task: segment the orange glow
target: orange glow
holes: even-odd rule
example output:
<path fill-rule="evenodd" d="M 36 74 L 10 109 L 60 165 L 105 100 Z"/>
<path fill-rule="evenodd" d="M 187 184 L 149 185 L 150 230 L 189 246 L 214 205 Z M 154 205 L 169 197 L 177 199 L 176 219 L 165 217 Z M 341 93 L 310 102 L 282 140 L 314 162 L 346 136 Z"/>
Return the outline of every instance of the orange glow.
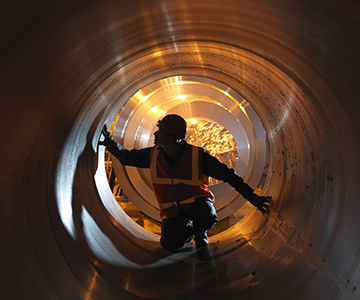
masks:
<path fill-rule="evenodd" d="M 225 128 L 216 123 L 212 122 L 191 119 L 187 121 L 188 123 L 188 127 L 187 140 L 190 144 L 202 147 L 212 155 L 219 159 L 220 162 L 224 163 L 231 168 L 235 168 L 238 158 L 238 154 L 237 145 L 235 140 L 231 133 Z M 210 184 L 213 185 L 218 183 L 217 179 L 210 178 Z"/>

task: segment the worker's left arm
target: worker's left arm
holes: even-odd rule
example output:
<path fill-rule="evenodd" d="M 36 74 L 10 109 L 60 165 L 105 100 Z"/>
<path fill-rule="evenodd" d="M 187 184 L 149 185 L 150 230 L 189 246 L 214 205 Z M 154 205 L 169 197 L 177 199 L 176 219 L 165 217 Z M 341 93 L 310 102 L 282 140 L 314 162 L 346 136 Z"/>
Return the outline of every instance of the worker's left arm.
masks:
<path fill-rule="evenodd" d="M 245 198 L 262 212 L 267 212 L 269 209 L 269 204 L 272 198 L 270 197 L 259 196 L 255 194 L 253 189 L 246 183 L 243 180 L 233 169 L 228 168 L 226 164 L 221 163 L 218 159 L 212 156 L 204 150 L 201 155 L 201 169 L 204 175 L 210 176 L 218 180 L 222 180 L 230 185 Z"/>

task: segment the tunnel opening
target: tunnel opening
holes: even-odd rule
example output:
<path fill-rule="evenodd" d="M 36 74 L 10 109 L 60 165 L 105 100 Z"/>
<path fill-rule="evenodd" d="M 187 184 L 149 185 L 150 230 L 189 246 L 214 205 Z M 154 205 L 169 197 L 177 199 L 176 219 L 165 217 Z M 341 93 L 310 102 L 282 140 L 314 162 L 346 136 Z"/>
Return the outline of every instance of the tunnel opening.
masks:
<path fill-rule="evenodd" d="M 357 299 L 359 295 L 359 204 L 357 200 L 357 160 L 359 149 L 359 124 L 356 116 L 358 90 L 357 77 L 358 64 L 356 60 L 360 42 L 352 37 L 358 28 L 358 7 L 355 3 L 327 1 L 301 3 L 284 1 L 276 3 L 252 1 L 218 3 L 206 1 L 196 3 L 183 1 L 143 2 L 140 8 L 135 2 L 100 1 L 72 3 L 66 1 L 42 11 L 40 4 L 32 7 L 33 16 L 24 19 L 26 7 L 9 5 L 10 16 L 3 21 L 22 20 L 18 26 L 7 26 L 9 44 L 2 53 L 6 74 L 3 78 L 3 99 L 15 99 L 5 104 L 2 119 L 3 124 L 12 124 L 16 118 L 22 126 L 13 127 L 4 134 L 9 137 L 2 166 L 11 176 L 4 176 L 2 184 L 6 197 L 15 201 L 3 201 L 5 239 L 1 250 L 5 252 L 4 275 L 5 297 L 48 299 L 137 299 L 167 297 L 174 299 L 209 298 L 239 298 L 266 299 L 275 295 L 277 299 Z M 103 149 L 96 149 L 101 126 L 107 119 L 111 120 L 128 99 L 141 88 L 159 79 L 181 74 L 189 76 L 198 75 L 225 83 L 244 96 L 261 118 L 268 137 L 271 153 L 265 193 L 274 198 L 271 214 L 267 217 L 253 210 L 234 226 L 216 235 L 211 244 L 214 259 L 209 262 L 200 262 L 181 254 L 173 255 L 159 251 L 157 237 L 132 223 L 113 200 L 101 163 L 93 180 L 95 158 L 103 156 Z M 21 289 L 16 286 L 20 270 L 22 277 Z M 22 173 L 22 188 L 14 187 L 19 178 Z M 18 18 L 12 18 L 17 9 L 21 10 Z"/>

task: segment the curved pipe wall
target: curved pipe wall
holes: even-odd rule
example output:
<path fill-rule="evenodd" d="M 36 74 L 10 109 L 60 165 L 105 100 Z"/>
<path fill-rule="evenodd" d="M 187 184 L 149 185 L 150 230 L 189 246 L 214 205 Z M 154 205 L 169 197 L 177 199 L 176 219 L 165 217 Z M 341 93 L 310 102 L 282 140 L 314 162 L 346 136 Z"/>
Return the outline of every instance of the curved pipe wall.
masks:
<path fill-rule="evenodd" d="M 357 37 L 360 27 L 359 4 L 353 1 L 197 1 L 65 1 L 51 2 L 38 0 L 25 3 L 6 3 L 1 10 L 1 135 L 4 142 L 1 155 L 1 296 L 5 299 L 129 299 L 155 298 L 190 299 L 194 298 L 229 299 L 240 297 L 247 299 L 359 299 L 360 263 L 358 180 L 359 176 L 359 91 L 358 79 L 360 43 Z M 211 239 L 211 254 L 205 261 L 191 247 L 173 255 L 158 247 L 158 237 L 135 225 L 117 206 L 107 186 L 102 160 L 103 150 L 97 146 L 101 126 L 107 120 L 112 120 L 119 109 L 137 90 L 156 80 L 174 75 L 199 75 L 225 83 L 248 100 L 263 123 L 270 145 L 270 170 L 264 192 L 274 198 L 269 216 L 253 210 L 238 224 Z"/>

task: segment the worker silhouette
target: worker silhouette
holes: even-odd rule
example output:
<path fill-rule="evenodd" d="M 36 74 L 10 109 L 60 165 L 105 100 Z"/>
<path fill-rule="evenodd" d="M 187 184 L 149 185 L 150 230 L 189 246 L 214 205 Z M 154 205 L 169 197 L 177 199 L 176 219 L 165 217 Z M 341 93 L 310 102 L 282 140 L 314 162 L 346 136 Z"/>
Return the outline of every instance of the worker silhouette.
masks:
<path fill-rule="evenodd" d="M 214 196 L 208 188 L 209 176 L 228 183 L 262 212 L 268 212 L 271 197 L 258 196 L 254 193 L 252 188 L 244 182 L 242 178 L 224 164 L 201 148 L 189 144 L 185 141 L 187 130 L 186 121 L 179 115 L 171 114 L 158 121 L 158 129 L 155 133 L 154 146 L 148 148 L 128 150 L 123 147 L 112 137 L 105 124 L 102 130 L 105 140 L 98 143 L 106 146 L 107 150 L 113 155 L 124 165 L 150 169 L 153 190 L 159 205 L 162 222 L 160 243 L 165 249 L 173 251 L 183 246 L 186 242 L 190 242 L 194 236 L 196 248 L 200 248 L 208 245 L 207 231 L 213 227 L 218 220 L 215 208 L 213 204 L 215 200 Z"/>

